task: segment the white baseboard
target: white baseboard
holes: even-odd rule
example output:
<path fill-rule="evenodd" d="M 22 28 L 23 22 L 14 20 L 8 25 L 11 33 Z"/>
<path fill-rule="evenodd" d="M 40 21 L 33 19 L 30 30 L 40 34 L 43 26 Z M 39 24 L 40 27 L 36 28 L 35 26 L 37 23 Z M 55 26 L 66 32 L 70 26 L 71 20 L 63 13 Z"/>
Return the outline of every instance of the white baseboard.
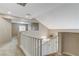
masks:
<path fill-rule="evenodd" d="M 63 54 L 66 54 L 72 56 L 77 56 L 68 52 L 63 52 Z"/>

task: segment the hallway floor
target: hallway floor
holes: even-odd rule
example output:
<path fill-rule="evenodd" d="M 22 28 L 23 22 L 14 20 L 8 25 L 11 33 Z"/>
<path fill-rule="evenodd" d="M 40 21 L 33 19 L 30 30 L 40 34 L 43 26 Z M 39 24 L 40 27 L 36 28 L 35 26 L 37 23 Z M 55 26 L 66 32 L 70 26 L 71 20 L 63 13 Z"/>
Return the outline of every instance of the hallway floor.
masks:
<path fill-rule="evenodd" d="M 56 53 L 52 53 L 47 55 L 48 56 L 71 56 L 66 54 L 58 55 L 57 51 Z"/>
<path fill-rule="evenodd" d="M 0 56 L 24 56 L 24 55 L 20 48 L 17 47 L 17 41 L 15 37 L 13 37 L 12 40 L 11 40 L 2 46 L 0 46 Z"/>
<path fill-rule="evenodd" d="M 17 48 L 16 52 L 16 56 L 24 56 L 24 55 L 23 51 L 19 48 Z"/>

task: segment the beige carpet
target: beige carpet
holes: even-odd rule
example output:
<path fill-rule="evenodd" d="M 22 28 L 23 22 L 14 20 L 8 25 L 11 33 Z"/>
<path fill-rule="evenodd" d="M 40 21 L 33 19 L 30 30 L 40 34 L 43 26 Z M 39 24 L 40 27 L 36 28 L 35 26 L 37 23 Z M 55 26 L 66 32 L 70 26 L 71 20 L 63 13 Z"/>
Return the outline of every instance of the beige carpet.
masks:
<path fill-rule="evenodd" d="M 23 51 L 19 48 L 17 48 L 16 55 L 17 56 L 24 56 L 24 55 Z"/>

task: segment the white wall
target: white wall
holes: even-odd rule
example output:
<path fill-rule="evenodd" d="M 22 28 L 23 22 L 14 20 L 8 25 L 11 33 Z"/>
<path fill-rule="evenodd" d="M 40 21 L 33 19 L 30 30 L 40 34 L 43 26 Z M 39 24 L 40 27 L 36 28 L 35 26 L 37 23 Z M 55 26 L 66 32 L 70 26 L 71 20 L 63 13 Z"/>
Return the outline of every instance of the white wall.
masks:
<path fill-rule="evenodd" d="M 5 20 L 1 18 L 0 19 L 0 45 L 1 45 L 9 41 L 10 39 L 11 41 L 11 24 Z"/>
<path fill-rule="evenodd" d="M 48 28 L 44 26 L 44 25 L 40 23 L 39 26 L 39 31 L 40 37 L 43 36 L 48 36 Z"/>

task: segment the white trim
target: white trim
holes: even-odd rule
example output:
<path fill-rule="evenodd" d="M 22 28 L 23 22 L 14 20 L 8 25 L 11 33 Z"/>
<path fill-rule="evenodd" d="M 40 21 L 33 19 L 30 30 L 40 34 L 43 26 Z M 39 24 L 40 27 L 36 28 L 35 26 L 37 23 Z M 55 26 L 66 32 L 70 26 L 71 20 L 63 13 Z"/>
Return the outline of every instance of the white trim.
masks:
<path fill-rule="evenodd" d="M 21 50 L 23 51 L 26 56 L 31 56 L 21 44 L 20 46 Z"/>
<path fill-rule="evenodd" d="M 63 54 L 66 54 L 72 56 L 77 56 L 73 54 L 68 52 L 63 52 Z"/>

